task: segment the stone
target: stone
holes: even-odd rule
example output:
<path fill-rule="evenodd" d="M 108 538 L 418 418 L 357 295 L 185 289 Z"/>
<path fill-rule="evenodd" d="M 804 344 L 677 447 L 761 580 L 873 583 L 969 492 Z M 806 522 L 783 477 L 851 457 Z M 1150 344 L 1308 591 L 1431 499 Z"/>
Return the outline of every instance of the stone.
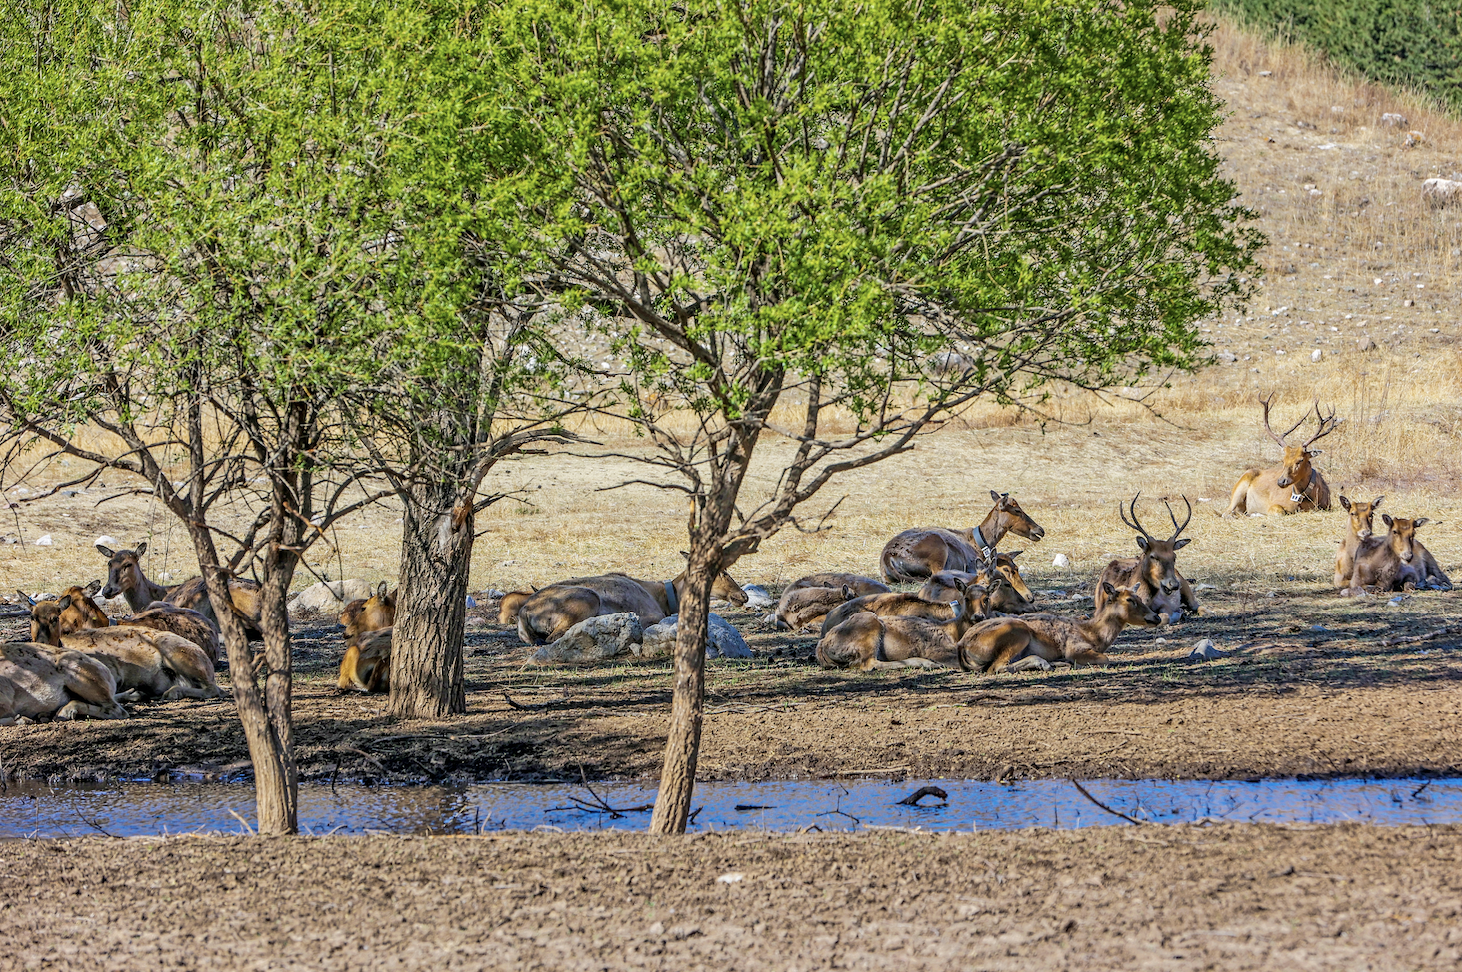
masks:
<path fill-rule="evenodd" d="M 375 592 L 375 586 L 362 579 L 348 579 L 343 581 L 323 582 L 317 583 L 301 591 L 290 600 L 289 609 L 291 613 L 310 611 L 317 612 L 341 611 L 349 601 L 371 597 Z"/>
<path fill-rule="evenodd" d="M 1227 364 L 1234 364 L 1237 360 L 1237 356 L 1229 351 L 1225 350 L 1218 353 L 1217 359 Z"/>
<path fill-rule="evenodd" d="M 1381 115 L 1381 122 L 1383 126 L 1390 127 L 1407 127 L 1409 123 L 1407 117 L 1399 113 L 1386 112 Z"/>
<path fill-rule="evenodd" d="M 1358 350 L 1365 352 L 1373 351 L 1377 349 L 1377 344 L 1368 334 L 1359 339 L 1357 343 Z"/>
<path fill-rule="evenodd" d="M 1052 562 L 1052 566 L 1058 568 L 1066 568 L 1070 566 L 1070 560 L 1068 556 L 1063 553 L 1058 553 L 1054 558 Z"/>
<path fill-rule="evenodd" d="M 1322 360 L 1323 356 L 1323 351 L 1319 349 L 1312 350 L 1311 359 L 1314 362 L 1318 362 Z"/>
<path fill-rule="evenodd" d="M 735 627 L 715 613 L 710 613 L 706 655 L 707 659 L 748 659 L 753 657 L 751 650 Z M 667 657 L 673 654 L 678 624 L 678 615 L 672 615 L 645 629 L 642 645 L 638 653 L 643 658 Z"/>
<path fill-rule="evenodd" d="M 1224 651 L 1215 647 L 1213 640 L 1205 638 L 1196 643 L 1188 658 L 1189 660 L 1204 661 L 1217 659 L 1231 656 L 1234 652 Z"/>
<path fill-rule="evenodd" d="M 590 617 L 572 626 L 557 640 L 538 649 L 529 659 L 531 663 L 541 665 L 563 664 L 568 665 L 592 664 L 632 653 L 645 634 L 638 615 L 627 612 Z"/>
<path fill-rule="evenodd" d="M 94 541 L 94 545 L 99 546 L 105 546 L 114 548 L 118 545 L 118 541 L 109 535 L 104 534 L 97 537 Z"/>
<path fill-rule="evenodd" d="M 742 589 L 749 596 L 744 608 L 746 610 L 761 610 L 775 606 L 776 602 L 765 589 L 759 585 L 744 585 Z"/>

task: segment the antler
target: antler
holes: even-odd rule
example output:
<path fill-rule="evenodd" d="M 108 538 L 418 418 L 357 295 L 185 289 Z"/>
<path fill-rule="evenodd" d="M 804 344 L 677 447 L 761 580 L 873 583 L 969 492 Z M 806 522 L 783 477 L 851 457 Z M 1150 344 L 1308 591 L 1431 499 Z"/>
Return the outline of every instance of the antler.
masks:
<path fill-rule="evenodd" d="M 1270 425 L 1269 415 L 1276 393 L 1272 392 L 1268 398 L 1259 398 L 1260 403 L 1263 407 L 1263 420 L 1266 431 L 1281 448 L 1285 447 L 1284 438 L 1293 433 L 1308 416 L 1308 412 L 1293 426 L 1282 435 L 1275 434 Z"/>
<path fill-rule="evenodd" d="M 1339 426 L 1339 421 L 1336 416 L 1334 407 L 1328 416 L 1322 415 L 1318 401 L 1315 401 L 1315 413 L 1319 423 L 1316 434 L 1304 443 L 1305 448 L 1321 438 L 1333 432 Z"/>
<path fill-rule="evenodd" d="M 1187 507 L 1187 517 L 1182 525 L 1178 525 L 1175 515 L 1171 506 L 1165 498 L 1163 501 L 1168 510 L 1171 519 L 1175 527 L 1175 531 L 1168 541 L 1171 542 L 1175 541 L 1190 522 L 1192 515 L 1192 509 L 1191 504 L 1184 495 L 1182 497 Z"/>
<path fill-rule="evenodd" d="M 1140 532 L 1144 537 L 1150 541 L 1156 540 L 1139 522 L 1135 510 L 1135 504 L 1140 495 L 1140 490 L 1134 497 L 1130 505 L 1129 503 L 1132 520 L 1129 521 L 1119 502 L 1119 513 L 1124 523 L 1131 528 Z"/>

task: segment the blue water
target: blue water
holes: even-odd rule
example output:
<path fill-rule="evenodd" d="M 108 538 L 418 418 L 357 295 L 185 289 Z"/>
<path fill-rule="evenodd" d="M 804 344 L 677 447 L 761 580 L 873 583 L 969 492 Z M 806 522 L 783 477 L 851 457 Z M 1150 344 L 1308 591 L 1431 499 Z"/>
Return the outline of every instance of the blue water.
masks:
<path fill-rule="evenodd" d="M 816 781 L 705 783 L 697 785 L 692 831 L 748 828 L 787 832 L 813 826 L 829 831 L 894 827 L 930 830 L 1015 829 L 1035 826 L 1064 828 L 1129 824 L 1097 807 L 1065 780 L 1024 781 L 1006 785 L 974 781 Z M 583 809 L 594 798 L 582 785 L 499 783 L 453 786 L 332 786 L 315 783 L 300 786 L 299 821 L 305 833 L 470 833 L 489 830 L 646 828 L 649 812 L 629 810 L 654 802 L 654 787 L 621 783 L 593 784 L 594 790 L 618 815 Z M 1388 825 L 1462 823 L 1462 779 L 1437 780 L 1227 781 L 1095 780 L 1083 784 L 1095 799 L 1135 819 L 1157 823 L 1196 822 L 1202 820 L 1329 823 L 1351 821 Z M 39 783 L 10 783 L 0 795 L 0 837 L 77 836 L 102 832 L 120 836 L 210 832 L 242 833 L 255 822 L 252 786 L 239 783 L 196 782 L 132 783 L 50 786 Z M 947 790 L 948 802 L 926 798 L 919 808 L 897 802 L 926 784 Z"/>

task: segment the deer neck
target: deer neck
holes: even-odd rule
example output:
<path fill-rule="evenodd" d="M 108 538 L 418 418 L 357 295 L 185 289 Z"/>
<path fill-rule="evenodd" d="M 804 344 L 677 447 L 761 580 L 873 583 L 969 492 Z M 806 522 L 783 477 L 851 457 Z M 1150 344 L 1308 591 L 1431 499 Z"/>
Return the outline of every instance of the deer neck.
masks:
<path fill-rule="evenodd" d="M 1097 613 L 1089 620 L 1076 623 L 1085 640 L 1098 650 L 1104 651 L 1112 645 L 1125 626 L 1124 619 L 1113 610 L 1108 609 Z"/>
<path fill-rule="evenodd" d="M 1009 518 L 997 509 L 992 509 L 976 530 L 976 539 L 982 548 L 987 548 L 993 551 L 1000 541 L 1009 530 Z"/>

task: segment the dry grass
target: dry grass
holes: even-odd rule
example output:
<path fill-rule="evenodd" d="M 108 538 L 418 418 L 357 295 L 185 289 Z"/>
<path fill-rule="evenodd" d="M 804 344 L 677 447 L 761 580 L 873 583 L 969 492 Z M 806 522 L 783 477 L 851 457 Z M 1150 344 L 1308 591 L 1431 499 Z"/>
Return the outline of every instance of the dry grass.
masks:
<path fill-rule="evenodd" d="M 1116 515 L 1116 502 L 1141 488 L 1148 496 L 1201 497 L 1181 563 L 1190 575 L 1260 592 L 1274 584 L 1328 579 L 1341 514 L 1233 521 L 1217 518 L 1241 469 L 1274 461 L 1278 451 L 1263 433 L 1255 398 L 1276 391 L 1286 426 L 1316 399 L 1334 406 L 1345 423 L 1325 441 L 1320 464 L 1336 491 L 1389 495 L 1384 510 L 1434 517 L 1423 535 L 1448 569 L 1462 559 L 1456 484 L 1462 477 L 1462 342 L 1457 294 L 1462 278 L 1462 210 L 1428 210 L 1419 199 L 1422 179 L 1462 170 L 1462 125 L 1415 99 L 1350 79 L 1292 47 L 1271 45 L 1227 26 L 1215 32 L 1215 89 L 1232 112 L 1216 138 L 1228 170 L 1271 239 L 1265 283 L 1246 312 L 1236 309 L 1202 325 L 1219 352 L 1235 358 L 1156 390 L 1147 401 L 1161 417 L 1132 402 L 1059 389 L 1045 409 L 1058 423 L 981 405 L 904 456 L 838 480 L 812 517 L 846 493 L 828 532 L 810 536 L 789 529 L 737 566 L 740 579 L 776 583 L 817 568 L 873 571 L 881 544 L 899 529 L 922 524 L 967 525 L 984 517 L 990 488 L 1014 490 L 1049 538 L 1029 554 L 1037 587 L 1058 587 L 1089 579 L 1108 557 L 1136 549 Z M 646 472 L 625 460 L 561 457 L 507 466 L 488 485 L 529 489 L 530 503 L 503 502 L 486 513 L 472 577 L 475 589 L 551 581 L 566 574 L 615 569 L 665 577 L 679 569 L 686 510 L 681 496 L 640 486 L 597 491 Z M 99 575 L 103 561 L 90 544 L 102 532 L 129 544 L 152 535 L 149 569 L 181 577 L 190 559 L 183 530 L 145 498 L 93 505 L 108 492 L 96 491 L 24 507 L 19 525 L 27 541 L 49 532 L 52 548 L 0 546 L 0 576 L 5 588 L 51 589 Z M 340 526 L 338 553 L 319 548 L 316 570 L 374 579 L 394 577 L 398 565 L 397 510 L 386 504 Z M 745 510 L 772 484 L 787 444 L 770 437 L 742 502 Z M 1426 141 L 1405 148 L 1405 130 L 1381 126 L 1382 112 L 1400 112 Z M 1045 568 L 1057 551 L 1073 559 L 1069 572 Z M 644 447 L 626 438 L 610 443 L 623 452 Z M 619 430 L 603 425 L 598 434 L 612 440 Z M 1159 533 L 1156 509 L 1145 522 Z M 15 536 L 13 519 L 0 532 Z"/>

